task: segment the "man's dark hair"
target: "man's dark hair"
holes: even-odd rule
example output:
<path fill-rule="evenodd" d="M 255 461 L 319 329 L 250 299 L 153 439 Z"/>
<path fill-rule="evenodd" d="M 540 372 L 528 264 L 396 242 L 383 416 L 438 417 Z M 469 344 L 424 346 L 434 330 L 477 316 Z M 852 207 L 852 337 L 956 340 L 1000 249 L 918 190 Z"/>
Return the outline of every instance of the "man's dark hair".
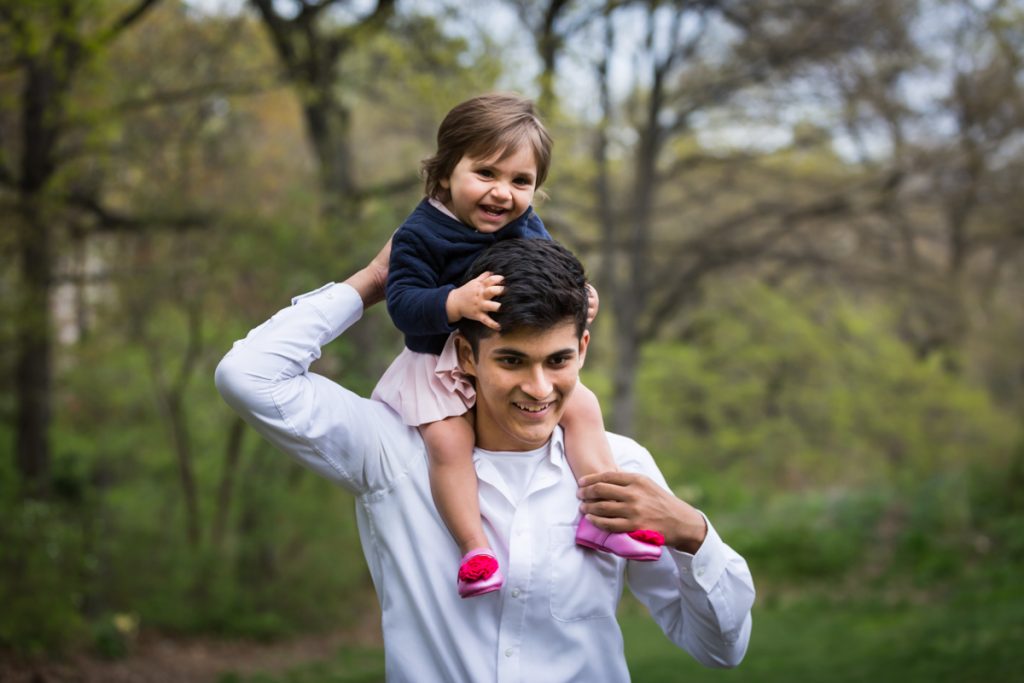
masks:
<path fill-rule="evenodd" d="M 500 310 L 489 315 L 501 326 L 501 333 L 511 333 L 524 329 L 547 330 L 569 320 L 575 324 L 577 337 L 581 338 L 585 329 L 588 306 L 585 271 L 581 263 L 570 251 L 553 241 L 542 239 L 517 239 L 500 241 L 481 253 L 470 267 L 464 278 L 464 283 L 487 271 L 504 276 L 504 292 L 494 299 L 502 304 Z M 470 343 L 475 356 L 478 352 L 480 339 L 488 337 L 496 332 L 474 320 L 462 319 L 458 324 L 459 331 Z"/>

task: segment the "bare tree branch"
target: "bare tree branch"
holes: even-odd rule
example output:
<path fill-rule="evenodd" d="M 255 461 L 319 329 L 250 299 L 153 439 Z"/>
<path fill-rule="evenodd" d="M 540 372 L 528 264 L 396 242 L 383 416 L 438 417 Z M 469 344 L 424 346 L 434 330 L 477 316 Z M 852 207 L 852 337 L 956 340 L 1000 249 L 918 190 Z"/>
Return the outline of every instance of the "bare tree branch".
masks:
<path fill-rule="evenodd" d="M 206 98 L 213 95 L 226 96 L 259 94 L 267 91 L 268 87 L 266 83 L 257 81 L 231 81 L 219 82 L 215 81 L 191 85 L 182 89 L 161 91 L 144 97 L 123 100 L 113 105 L 110 112 L 124 112 L 137 111 L 154 107 L 159 107 Z"/>
<path fill-rule="evenodd" d="M 64 198 L 67 205 L 83 211 L 94 219 L 95 223 L 94 229 L 98 232 L 112 233 L 119 232 L 136 232 L 150 227 L 161 226 L 182 230 L 188 230 L 209 227 L 215 220 L 215 215 L 207 213 L 133 215 L 123 214 L 102 205 L 96 197 L 80 193 L 66 194 Z"/>
<path fill-rule="evenodd" d="M 158 3 L 162 0 L 140 0 L 137 5 L 129 9 L 117 19 L 114 22 L 110 27 L 103 32 L 99 39 L 103 43 L 110 42 L 126 29 L 139 20 Z"/>

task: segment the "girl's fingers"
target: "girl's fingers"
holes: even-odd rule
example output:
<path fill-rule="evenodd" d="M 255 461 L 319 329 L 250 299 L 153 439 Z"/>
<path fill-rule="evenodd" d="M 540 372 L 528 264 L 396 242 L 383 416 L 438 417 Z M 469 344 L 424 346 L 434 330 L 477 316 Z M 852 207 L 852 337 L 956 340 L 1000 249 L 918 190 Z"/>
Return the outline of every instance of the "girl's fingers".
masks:
<path fill-rule="evenodd" d="M 479 317 L 476 318 L 476 320 L 491 329 L 498 331 L 500 330 L 500 325 L 495 321 L 487 315 L 485 313 L 481 313 Z"/>

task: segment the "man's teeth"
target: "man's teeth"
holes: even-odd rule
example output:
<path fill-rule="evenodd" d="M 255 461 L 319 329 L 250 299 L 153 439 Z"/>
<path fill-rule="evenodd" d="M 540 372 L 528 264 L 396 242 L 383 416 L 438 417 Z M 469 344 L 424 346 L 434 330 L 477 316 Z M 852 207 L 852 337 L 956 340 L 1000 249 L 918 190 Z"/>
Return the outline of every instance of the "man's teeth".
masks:
<path fill-rule="evenodd" d="M 535 412 L 540 412 L 546 408 L 547 404 L 536 406 L 529 406 L 517 403 L 516 402 L 516 407 L 528 412 L 537 413 Z"/>

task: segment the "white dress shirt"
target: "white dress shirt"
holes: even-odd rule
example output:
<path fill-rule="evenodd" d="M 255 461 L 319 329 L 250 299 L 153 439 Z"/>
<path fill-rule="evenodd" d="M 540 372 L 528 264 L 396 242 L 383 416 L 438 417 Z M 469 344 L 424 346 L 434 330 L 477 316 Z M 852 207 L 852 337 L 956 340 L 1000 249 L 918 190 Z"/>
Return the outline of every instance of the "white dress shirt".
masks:
<path fill-rule="evenodd" d="M 307 370 L 322 348 L 361 318 L 363 301 L 351 286 L 333 283 L 301 297 L 236 343 L 217 368 L 216 383 L 226 402 L 283 452 L 355 494 L 361 544 L 381 604 L 387 678 L 390 682 L 544 683 L 629 681 L 622 636 L 614 614 L 624 585 L 628 585 L 670 639 L 707 666 L 734 666 L 742 659 L 749 640 L 754 587 L 745 561 L 722 541 L 709 522 L 706 541 L 695 555 L 666 549 L 658 562 L 629 562 L 610 554 L 583 549 L 573 543 L 579 507 L 576 484 L 564 455 L 562 430 L 557 428 L 522 497 L 512 494 L 490 458 L 474 454 L 484 528 L 506 578 L 502 590 L 462 600 L 455 589 L 460 554 L 432 502 L 425 448 L 417 429 L 406 425 L 385 404 L 360 397 L 331 380 Z M 648 452 L 629 438 L 608 434 L 619 468 L 644 473 L 664 487 L 666 482 Z"/>

